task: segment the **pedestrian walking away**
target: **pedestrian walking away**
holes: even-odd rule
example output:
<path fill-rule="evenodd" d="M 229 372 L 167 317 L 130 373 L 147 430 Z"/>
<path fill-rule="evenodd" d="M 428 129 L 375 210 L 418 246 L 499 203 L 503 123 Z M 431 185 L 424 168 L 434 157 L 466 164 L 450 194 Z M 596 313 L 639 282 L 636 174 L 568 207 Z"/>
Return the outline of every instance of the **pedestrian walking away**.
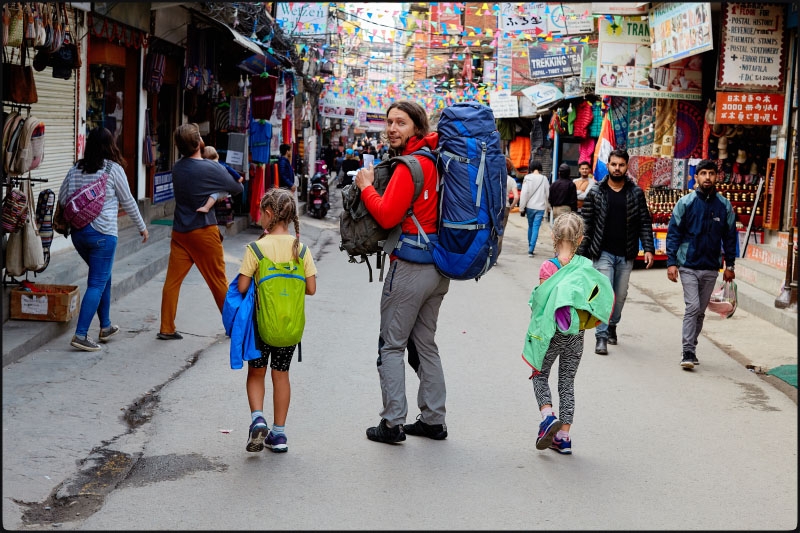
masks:
<path fill-rule="evenodd" d="M 627 175 L 629 155 L 626 150 L 617 149 L 610 153 L 608 164 L 609 174 L 587 194 L 582 211 L 585 224 L 585 237 L 577 253 L 592 260 L 595 268 L 607 276 L 613 287 L 616 299 L 613 312 L 607 324 L 597 326 L 595 354 L 608 355 L 607 344 L 616 345 L 618 341 L 617 329 L 627 295 L 629 280 L 641 242 L 646 268 L 651 268 L 655 251 L 651 215 L 643 191 Z"/>
<path fill-rule="evenodd" d="M 532 316 L 523 353 L 523 357 L 533 369 L 531 380 L 542 419 L 536 439 L 536 448 L 542 450 L 550 448 L 562 454 L 572 454 L 570 433 L 575 409 L 574 381 L 583 351 L 584 331 L 603 321 L 607 321 L 613 306 L 613 289 L 605 276 L 593 268 L 589 259 L 574 255 L 583 237 L 583 219 L 575 213 L 565 213 L 555 219 L 552 229 L 555 256 L 540 265 L 539 286 L 534 289 L 529 302 Z M 559 415 L 555 414 L 549 382 L 549 374 L 557 358 L 559 362 L 558 371 Z"/>
<path fill-rule="evenodd" d="M 518 205 L 520 197 L 516 177 L 516 170 L 511 159 L 506 156 L 507 178 L 506 189 L 507 193 L 506 197 L 512 196 L 510 203 L 506 202 L 506 206 L 504 211 L 503 224 L 503 228 L 506 227 L 509 215 L 511 210 Z M 498 258 L 502 251 L 503 235 L 501 235 L 498 240 Z"/>
<path fill-rule="evenodd" d="M 685 306 L 682 329 L 681 367 L 690 370 L 699 364 L 696 353 L 697 340 L 702 330 L 706 310 L 716 283 L 719 270 L 723 265 L 720 249 L 724 251 L 724 261 L 723 282 L 732 282 L 735 278 L 735 266 L 737 234 L 735 213 L 729 200 L 716 191 L 717 169 L 715 161 L 703 160 L 696 167 L 696 190 L 682 197 L 675 205 L 669 223 L 666 241 L 667 261 L 667 276 L 670 281 L 677 283 L 679 275 L 683 290 Z"/>
<path fill-rule="evenodd" d="M 525 176 L 523 180 L 519 203 L 520 207 L 520 215 L 527 217 L 528 227 L 528 256 L 533 258 L 542 220 L 546 211 L 549 207 L 548 199 L 550 186 L 547 177 L 542 174 L 542 164 L 531 160 L 529 167 L 530 173 Z"/>
<path fill-rule="evenodd" d="M 552 207 L 552 213 L 554 219 L 565 212 L 577 212 L 577 193 L 576 186 L 571 177 L 570 172 L 570 166 L 563 162 L 558 169 L 558 179 L 550 186 L 548 202 Z"/>
<path fill-rule="evenodd" d="M 260 452 L 265 446 L 273 452 L 287 452 L 288 448 L 285 426 L 290 402 L 290 390 L 289 369 L 297 343 L 286 346 L 273 346 L 256 331 L 255 344 L 262 354 L 260 358 L 248 361 L 246 389 L 251 415 L 251 420 L 246 447 L 247 452 Z M 255 244 L 263 256 L 276 264 L 292 261 L 302 262 L 305 281 L 304 295 L 314 295 L 316 291 L 316 268 L 311 253 L 306 249 L 301 259 L 299 251 L 305 249 L 299 239 L 299 220 L 293 195 L 286 190 L 273 188 L 266 192 L 260 203 L 260 223 L 265 233 Z M 259 272 L 259 259 L 249 246 L 245 251 L 238 279 L 238 290 L 245 295 Z M 269 363 L 273 388 L 273 427 L 269 428 L 263 415 L 266 369 Z M 290 222 L 294 228 L 294 235 L 288 231 Z M 281 310 L 290 315 L 299 310 Z"/>
<path fill-rule="evenodd" d="M 119 332 L 120 327 L 112 323 L 110 317 L 112 272 L 118 237 L 118 219 L 120 205 L 138 228 L 144 244 L 148 240 L 149 234 L 136 202 L 131 193 L 123 166 L 125 162 L 110 131 L 101 126 L 90 131 L 86 141 L 84 156 L 68 172 L 59 190 L 58 201 L 62 208 L 75 192 L 107 175 L 105 186 L 105 196 L 101 212 L 89 224 L 80 229 L 72 227 L 70 233 L 74 247 L 89 268 L 86 288 L 82 300 L 75 332 L 70 343 L 75 348 L 86 351 L 99 351 L 102 347 L 87 334 L 94 316 L 98 316 L 100 328 L 98 340 L 103 343 Z"/>
<path fill-rule="evenodd" d="M 289 190 L 293 193 L 296 191 L 295 176 L 291 162 L 287 156 L 292 148 L 287 144 L 281 144 L 279 148 L 280 156 L 278 159 L 278 171 L 280 187 Z"/>
<path fill-rule="evenodd" d="M 205 214 L 196 210 L 204 204 L 210 195 L 223 191 L 233 195 L 242 193 L 243 187 L 216 161 L 201 158 L 205 146 L 196 124 L 182 124 L 174 132 L 175 145 L 182 156 L 174 165 L 172 170 L 175 207 L 166 277 L 162 291 L 160 328 L 157 338 L 164 340 L 180 340 L 183 336 L 177 331 L 175 322 L 181 285 L 192 266 L 196 265 L 210 289 L 218 308 L 222 310 L 227 290 L 227 284 L 221 234 L 218 228 L 214 209 Z"/>
<path fill-rule="evenodd" d="M 388 229 L 401 224 L 403 247 L 393 249 L 383 289 L 380 307 L 380 329 L 377 364 L 383 403 L 379 424 L 366 430 L 367 438 L 376 442 L 395 443 L 405 441 L 406 434 L 440 440 L 447 438 L 445 415 L 446 388 L 441 358 L 434 338 L 441 304 L 451 281 L 439 273 L 433 263 L 432 250 L 420 239 L 419 232 L 424 230 L 429 240 L 436 240 L 438 223 L 438 175 L 433 159 L 423 154 L 415 154 L 423 170 L 424 180 L 422 191 L 413 203 L 414 183 L 407 165 L 397 165 L 382 197 L 373 187 L 374 173 L 372 168 L 358 170 L 355 181 L 367 209 L 381 226 Z M 430 131 L 427 113 L 419 104 L 408 101 L 396 101 L 389 106 L 386 117 L 386 128 L 392 155 L 409 155 L 425 148 L 432 150 L 437 147 L 438 133 Z M 414 424 L 405 424 L 408 412 L 405 384 L 404 354 L 408 347 L 410 360 L 415 353 L 414 368 L 419 379 L 417 402 L 420 412 Z M 412 209 L 419 226 L 407 215 Z M 406 246 L 409 242 L 420 242 L 423 247 Z"/>

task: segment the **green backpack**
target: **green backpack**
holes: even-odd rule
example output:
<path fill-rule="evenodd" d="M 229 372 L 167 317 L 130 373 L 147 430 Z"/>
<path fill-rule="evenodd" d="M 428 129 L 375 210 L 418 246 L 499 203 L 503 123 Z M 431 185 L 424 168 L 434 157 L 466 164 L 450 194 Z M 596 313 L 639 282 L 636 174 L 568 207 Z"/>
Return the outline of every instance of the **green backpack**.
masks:
<path fill-rule="evenodd" d="M 264 256 L 256 243 L 252 242 L 248 246 L 254 253 L 259 262 L 256 274 L 254 277 L 256 285 L 256 300 L 255 311 L 259 337 L 267 344 L 277 347 L 288 347 L 299 343 L 303 334 L 305 322 L 304 306 L 306 286 L 303 260 L 307 247 L 302 245 L 299 255 L 299 261 L 292 260 L 282 263 L 275 263 Z"/>

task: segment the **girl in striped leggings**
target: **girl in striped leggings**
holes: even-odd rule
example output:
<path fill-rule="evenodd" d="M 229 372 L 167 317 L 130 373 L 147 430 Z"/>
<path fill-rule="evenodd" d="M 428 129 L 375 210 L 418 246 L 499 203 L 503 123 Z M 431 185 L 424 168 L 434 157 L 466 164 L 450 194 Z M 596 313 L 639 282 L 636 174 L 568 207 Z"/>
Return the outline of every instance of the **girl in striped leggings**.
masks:
<path fill-rule="evenodd" d="M 583 327 L 575 334 L 564 334 L 559 329 L 566 331 L 569 327 L 570 317 L 570 308 L 565 306 L 556 310 L 555 317 L 558 325 L 550 343 L 539 371 L 534 370 L 531 380 L 543 420 L 540 425 L 536 445 L 537 449 L 552 449 L 562 454 L 571 454 L 571 441 L 569 433 L 573 418 L 575 404 L 574 389 L 574 381 L 583 350 L 584 331 Z M 543 263 L 540 269 L 540 285 L 572 260 L 583 237 L 583 219 L 575 213 L 571 212 L 560 215 L 555 219 L 552 229 L 555 257 Z M 559 419 L 555 416 L 548 379 L 556 357 L 559 361 L 558 369 Z M 582 323 L 586 322 L 584 311 L 578 311 Z M 550 283 L 558 283 L 557 279 Z"/>

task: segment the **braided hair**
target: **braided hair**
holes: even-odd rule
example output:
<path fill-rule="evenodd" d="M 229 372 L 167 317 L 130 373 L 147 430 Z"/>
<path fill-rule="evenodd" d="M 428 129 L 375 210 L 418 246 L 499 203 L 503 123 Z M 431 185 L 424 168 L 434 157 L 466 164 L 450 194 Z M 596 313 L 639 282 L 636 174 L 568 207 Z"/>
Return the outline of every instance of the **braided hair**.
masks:
<path fill-rule="evenodd" d="M 289 190 L 280 188 L 272 188 L 265 193 L 260 202 L 260 207 L 265 213 L 267 209 L 271 209 L 273 216 L 266 230 L 268 232 L 279 222 L 284 222 L 288 225 L 291 221 L 294 225 L 295 233 L 296 237 L 293 244 L 293 256 L 295 260 L 299 260 L 299 218 L 297 212 L 297 208 L 293 195 Z"/>
<path fill-rule="evenodd" d="M 584 235 L 584 222 L 582 217 L 574 212 L 569 212 L 560 215 L 554 220 L 552 228 L 554 251 L 555 255 L 558 255 L 559 245 L 563 242 L 568 242 L 571 246 L 571 251 L 570 258 L 573 257 L 579 245 L 581 239 Z"/>

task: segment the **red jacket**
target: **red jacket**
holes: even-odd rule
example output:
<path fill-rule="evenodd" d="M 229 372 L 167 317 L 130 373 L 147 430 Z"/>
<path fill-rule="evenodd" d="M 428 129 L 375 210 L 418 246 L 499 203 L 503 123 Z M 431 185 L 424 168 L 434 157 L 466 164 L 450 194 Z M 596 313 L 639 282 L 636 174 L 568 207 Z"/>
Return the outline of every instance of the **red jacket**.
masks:
<path fill-rule="evenodd" d="M 418 231 L 411 217 L 404 219 L 413 198 L 414 186 L 410 171 L 406 165 L 400 164 L 396 168 L 383 196 L 379 195 L 372 185 L 362 190 L 361 196 L 366 208 L 379 224 L 385 228 L 393 228 L 403 219 L 402 232 L 407 235 L 416 235 Z M 426 233 L 436 233 L 438 226 L 438 195 L 437 188 L 438 176 L 434 161 L 426 156 L 417 155 L 425 176 L 423 188 L 413 206 L 413 213 Z M 409 154 L 426 146 L 432 150 L 436 149 L 439 133 L 431 132 L 422 139 L 412 137 L 407 144 L 403 155 Z"/>

